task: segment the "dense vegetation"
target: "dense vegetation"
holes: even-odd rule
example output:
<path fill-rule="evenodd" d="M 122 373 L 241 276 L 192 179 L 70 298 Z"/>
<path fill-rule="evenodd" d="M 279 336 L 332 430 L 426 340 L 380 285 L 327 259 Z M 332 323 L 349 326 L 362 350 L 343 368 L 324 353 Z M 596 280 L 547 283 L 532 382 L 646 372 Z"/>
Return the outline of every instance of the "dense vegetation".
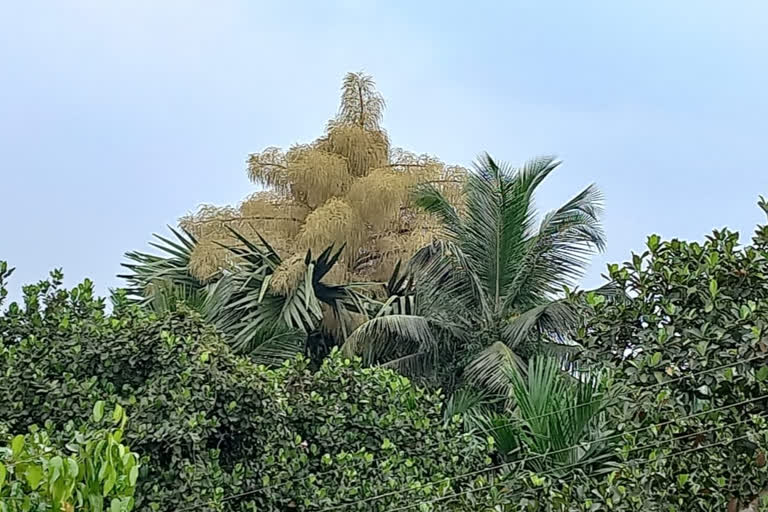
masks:
<path fill-rule="evenodd" d="M 759 226 L 750 245 L 741 246 L 738 233 L 720 229 L 699 243 L 649 236 L 646 250 L 622 264 L 609 265 L 606 285 L 595 291 L 572 291 L 592 253 L 604 247 L 599 192 L 591 185 L 561 207 L 536 220 L 533 192 L 560 163 L 539 157 L 516 169 L 482 155 L 473 170 L 457 170 L 392 149 L 380 124 L 383 102 L 367 76 L 350 75 L 344 83 L 341 112 L 318 141 L 283 153 L 270 150 L 249 158 L 249 173 L 271 189 L 235 209 L 204 208 L 155 245 L 162 254 L 128 253 L 126 287 L 113 292 L 110 312 L 89 281 L 63 289 L 61 271 L 23 289 L 23 302 L 3 304 L 12 271 L 0 261 L 0 447 L 0 507 L 0 511 L 241 511 L 330 510 L 511 512 L 516 511 L 693 511 L 767 509 L 768 479 L 768 226 Z M 273 215 L 302 210 L 295 226 Z M 339 221 L 319 227 L 317 219 L 327 214 Z"/>
<path fill-rule="evenodd" d="M 59 287 L 60 275 L 25 289 L 25 305 L 12 304 L 1 320 L 3 389 L 0 406 L 9 431 L 21 432 L 31 425 L 45 425 L 53 443 L 66 443 L 72 418 L 89 418 L 94 403 L 101 399 L 131 412 L 123 437 L 143 458 L 136 493 L 137 510 L 253 510 L 316 509 L 398 490 L 375 504 L 347 507 L 356 510 L 384 510 L 416 500 L 462 491 L 488 482 L 484 475 L 456 483 L 444 478 L 476 470 L 488 462 L 491 448 L 485 440 L 462 432 L 459 422 L 443 422 L 440 395 L 416 388 L 405 378 L 387 369 L 364 369 L 335 352 L 317 371 L 309 371 L 307 361 L 300 356 L 271 371 L 233 353 L 212 328 L 205 326 L 195 312 L 181 311 L 160 318 L 133 305 L 118 302 L 112 315 L 105 314 L 103 301 L 94 299 L 90 282 L 68 291 Z"/>
<path fill-rule="evenodd" d="M 75 430 L 72 420 L 65 425 L 66 436 L 71 440 L 63 446 L 51 446 L 49 433 L 32 426 L 28 435 L 20 434 L 12 437 L 0 458 L 0 501 L 4 510 L 15 512 L 27 512 L 53 510 L 68 512 L 75 510 L 108 510 L 112 512 L 127 512 L 133 509 L 134 503 L 133 495 L 139 472 L 138 456 L 121 443 L 126 417 L 123 409 L 118 406 L 109 416 L 116 429 L 91 430 L 85 429 Z M 104 417 L 104 403 L 99 401 L 94 404 L 93 421 L 97 424 L 108 419 Z"/>
<path fill-rule="evenodd" d="M 610 265 L 610 279 L 627 292 L 626 300 L 610 301 L 596 295 L 589 295 L 584 313 L 589 320 L 578 330 L 577 339 L 585 349 L 579 354 L 581 370 L 600 369 L 605 372 L 613 397 L 604 410 L 606 430 L 600 437 L 611 444 L 614 457 L 604 469 L 605 477 L 598 478 L 595 471 L 583 471 L 583 464 L 549 469 L 535 500 L 558 505 L 554 509 L 675 510 L 740 510 L 748 505 L 757 511 L 768 480 L 766 464 L 768 395 L 768 226 L 759 226 L 751 246 L 739 247 L 738 234 L 727 230 L 713 232 L 704 243 L 662 240 L 655 235 L 648 238 L 647 250 L 623 265 Z M 768 205 L 761 200 L 761 206 L 768 215 Z"/>

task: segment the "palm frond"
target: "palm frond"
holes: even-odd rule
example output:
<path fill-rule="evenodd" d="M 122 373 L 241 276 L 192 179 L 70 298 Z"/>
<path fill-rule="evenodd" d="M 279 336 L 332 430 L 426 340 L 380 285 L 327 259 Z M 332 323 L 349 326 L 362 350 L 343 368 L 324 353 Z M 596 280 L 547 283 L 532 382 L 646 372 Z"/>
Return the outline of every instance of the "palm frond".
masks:
<path fill-rule="evenodd" d="M 248 339 L 248 345 L 242 348 L 241 352 L 247 354 L 257 364 L 262 364 L 269 367 L 278 365 L 287 359 L 292 359 L 296 354 L 304 352 L 306 340 L 306 334 L 299 330 L 276 324 L 269 328 L 261 329 Z"/>
<path fill-rule="evenodd" d="M 163 315 L 177 310 L 181 305 L 199 312 L 203 312 L 207 293 L 205 287 L 200 287 L 192 286 L 186 283 L 175 283 L 169 278 L 162 278 L 151 281 L 146 287 L 145 292 L 146 298 L 142 301 L 145 307 L 160 315 Z"/>
<path fill-rule="evenodd" d="M 429 213 L 434 214 L 442 223 L 442 229 L 444 234 L 450 239 L 454 241 L 460 240 L 463 232 L 463 221 L 459 216 L 455 207 L 442 193 L 437 187 L 432 184 L 423 184 L 416 187 L 413 192 L 413 199 L 414 205 Z"/>
<path fill-rule="evenodd" d="M 476 273 L 491 304 L 496 309 L 502 299 L 506 286 L 513 276 L 505 271 L 508 262 L 518 260 L 527 234 L 533 221 L 533 212 L 523 190 L 516 183 L 514 170 L 504 164 L 498 164 L 486 153 L 475 165 L 475 173 L 469 176 L 466 187 L 466 211 L 465 226 L 461 246 L 471 265 L 471 270 Z"/>
<path fill-rule="evenodd" d="M 471 264 L 461 245 L 449 240 L 438 240 L 417 252 L 408 264 L 407 270 L 412 276 L 414 293 L 420 297 L 421 310 L 442 311 L 450 316 L 457 315 L 471 323 L 480 323 L 488 321 L 493 313 L 491 309 L 482 283 L 476 273 L 472 271 Z"/>
<path fill-rule="evenodd" d="M 422 377 L 430 372 L 434 366 L 433 354 L 426 352 L 414 352 L 398 358 L 392 359 L 380 365 L 386 368 L 390 368 L 407 377 L 416 378 Z"/>
<path fill-rule="evenodd" d="M 160 250 L 160 256 L 139 251 L 130 251 L 125 253 L 125 257 L 128 261 L 120 265 L 130 272 L 116 276 L 127 281 L 126 291 L 130 299 L 157 310 L 163 310 L 180 300 L 198 303 L 202 295 L 205 284 L 189 273 L 189 263 L 191 254 L 197 243 L 197 239 L 185 230 L 178 231 L 169 227 L 176 240 L 172 240 L 157 234 L 152 235 L 159 242 L 150 242 L 150 245 Z"/>
<path fill-rule="evenodd" d="M 436 327 L 426 317 L 415 315 L 389 314 L 382 314 L 363 323 L 349 336 L 343 346 L 344 352 L 350 355 L 361 355 L 366 364 L 373 364 L 392 361 L 404 355 L 412 355 L 416 353 L 432 352 L 437 340 L 433 331 Z"/>
<path fill-rule="evenodd" d="M 339 260 L 344 248 L 335 249 L 332 245 L 323 250 L 317 258 L 313 257 L 311 250 L 307 251 L 300 269 L 300 278 L 284 292 L 276 293 L 269 284 L 282 262 L 280 255 L 264 238 L 257 234 L 259 243 L 249 240 L 235 230 L 230 230 L 241 245 L 227 248 L 237 257 L 235 270 L 224 275 L 220 281 L 211 287 L 210 299 L 205 306 L 209 317 L 215 320 L 217 326 L 229 335 L 235 350 L 253 354 L 256 346 L 261 350 L 265 339 L 274 344 L 290 340 L 289 349 L 294 346 L 299 332 L 307 339 L 309 335 L 319 330 L 325 318 L 325 305 L 337 319 L 343 319 L 346 312 L 365 314 L 368 307 L 364 302 L 366 298 L 352 286 L 329 284 L 323 281 Z"/>
<path fill-rule="evenodd" d="M 502 342 L 494 342 L 478 354 L 464 369 L 464 378 L 475 386 L 486 389 L 490 392 L 499 394 L 506 395 L 509 389 L 509 381 L 507 374 L 508 368 L 517 368 L 524 364 L 522 359 L 510 348 Z"/>
<path fill-rule="evenodd" d="M 370 318 L 356 329 L 348 338 L 344 346 L 347 353 L 361 355 L 367 364 L 380 364 L 395 368 L 408 375 L 414 375 L 417 369 L 423 376 L 431 371 L 438 359 L 450 356 L 461 341 L 467 339 L 468 326 L 472 324 L 475 312 L 467 310 L 468 297 L 472 296 L 473 288 L 457 259 L 449 257 L 447 253 L 436 247 L 427 248 L 410 261 L 402 273 L 398 264 L 384 288 L 389 295 L 383 302 L 378 303 Z M 376 301 L 367 301 L 371 306 Z M 448 247 L 448 242 L 441 249 Z"/>
<path fill-rule="evenodd" d="M 489 401 L 490 397 L 486 391 L 475 388 L 465 387 L 457 390 L 453 393 L 445 404 L 443 413 L 445 422 L 449 422 L 455 415 L 462 415 L 465 419 L 470 412 L 479 408 Z"/>
<path fill-rule="evenodd" d="M 537 233 L 526 240 L 526 247 L 505 301 L 504 310 L 509 312 L 517 305 L 530 306 L 553 298 L 566 286 L 570 286 L 583 275 L 593 254 L 604 249 L 605 235 L 600 223 L 602 196 L 594 186 L 589 186 L 560 208 L 547 214 L 542 221 Z"/>
<path fill-rule="evenodd" d="M 515 410 L 523 425 L 520 434 L 521 439 L 532 453 L 548 456 L 532 461 L 531 467 L 538 470 L 594 460 L 599 451 L 605 448 L 605 444 L 600 441 L 604 436 L 600 429 L 600 412 L 605 405 L 603 396 L 599 390 L 597 378 L 576 379 L 562 371 L 558 360 L 544 357 L 536 357 L 529 361 L 526 374 L 513 367 L 507 368 L 506 373 L 511 385 L 510 396 L 514 400 Z"/>
<path fill-rule="evenodd" d="M 535 336 L 542 335 L 546 337 L 555 337 L 569 332 L 577 326 L 580 320 L 573 305 L 566 300 L 558 300 L 540 305 L 523 312 L 512 319 L 505 325 L 502 333 L 505 344 L 511 348 L 517 347 Z"/>
<path fill-rule="evenodd" d="M 485 438 L 489 437 L 493 439 L 496 450 L 504 459 L 511 460 L 515 459 L 511 456 L 519 451 L 522 445 L 519 425 L 508 415 L 486 407 L 481 406 L 469 411 L 465 421 L 469 428 L 481 432 Z"/>

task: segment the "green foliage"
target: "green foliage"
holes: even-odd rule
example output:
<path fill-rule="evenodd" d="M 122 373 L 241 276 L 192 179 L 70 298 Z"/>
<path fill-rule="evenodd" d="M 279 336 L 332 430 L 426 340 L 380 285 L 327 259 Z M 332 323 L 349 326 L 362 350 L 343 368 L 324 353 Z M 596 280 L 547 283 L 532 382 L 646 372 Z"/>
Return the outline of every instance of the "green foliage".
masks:
<path fill-rule="evenodd" d="M 606 411 L 618 432 L 615 469 L 602 477 L 576 471 L 561 479 L 548 475 L 539 493 L 527 493 L 545 510 L 725 510 L 738 510 L 758 501 L 768 479 L 766 464 L 768 389 L 768 230 L 760 225 L 751 246 L 740 247 L 737 233 L 717 230 L 702 243 L 675 240 L 663 241 L 656 235 L 649 237 L 646 251 L 625 264 L 608 266 L 611 279 L 628 294 L 626 300 L 609 302 L 597 296 L 588 296 L 585 312 L 591 320 L 578 332 L 578 340 L 586 347 L 585 362 L 610 369 L 621 396 L 617 404 Z"/>
<path fill-rule="evenodd" d="M 117 277 L 125 279 L 128 285 L 125 290 L 129 297 L 156 312 L 161 313 L 175 310 L 178 303 L 191 307 L 202 313 L 206 294 L 206 284 L 189 273 L 190 254 L 198 242 L 194 236 L 185 231 L 180 232 L 170 227 L 176 241 L 157 235 L 153 236 L 158 240 L 148 243 L 162 253 L 158 255 L 134 251 L 127 252 L 125 256 L 128 261 L 121 265 L 130 272 Z"/>
<path fill-rule="evenodd" d="M 9 440 L 6 448 L 0 449 L 0 510 L 7 512 L 72 512 L 76 510 L 87 512 L 130 512 L 134 505 L 134 492 L 139 474 L 139 457 L 121 442 L 127 417 L 119 405 L 108 419 L 104 418 L 104 402 L 96 402 L 93 413 L 93 423 L 110 422 L 115 426 L 97 430 L 83 429 L 75 432 L 71 421 L 66 424 L 62 435 L 71 437 L 63 448 L 52 446 L 50 433 L 33 425 L 26 435 L 16 435 Z"/>
<path fill-rule="evenodd" d="M 561 207 L 545 215 L 537 227 L 534 200 L 535 189 L 560 165 L 554 158 L 537 158 L 516 169 L 484 155 L 468 177 L 464 191 L 464 203 L 459 209 L 433 185 L 420 185 L 415 195 L 416 204 L 442 221 L 442 242 L 422 250 L 409 265 L 415 285 L 407 292 L 414 304 L 407 315 L 391 307 L 389 300 L 375 318 L 359 328 L 347 343 L 347 352 L 364 354 L 368 363 L 386 363 L 408 374 L 436 374 L 445 388 L 452 388 L 459 373 L 485 388 L 506 394 L 508 382 L 503 370 L 519 363 L 538 349 L 529 349 L 540 341 L 554 344 L 579 323 L 570 303 L 561 299 L 563 289 L 581 275 L 592 253 L 603 248 L 605 238 L 600 224 L 601 194 L 590 185 Z"/>
<path fill-rule="evenodd" d="M 186 306 L 199 312 L 209 322 L 219 328 L 235 351 L 249 355 L 255 362 L 274 366 L 304 350 L 318 359 L 330 349 L 315 342 L 326 316 L 342 317 L 348 309 L 359 310 L 363 307 L 354 300 L 364 298 L 347 287 L 327 284 L 323 281 L 336 264 L 343 248 L 335 251 L 330 246 L 315 259 L 310 250 L 297 267 L 299 274 L 287 288 L 278 292 L 270 286 L 283 259 L 260 235 L 256 243 L 231 230 L 240 245 L 230 247 L 231 265 L 202 282 L 192 274 L 189 266 L 191 255 L 198 242 L 192 234 L 171 229 L 177 241 L 154 235 L 161 243 L 150 243 L 165 255 L 156 255 L 138 252 L 126 253 L 127 262 L 122 265 L 131 272 L 120 276 L 126 280 L 128 297 L 144 307 L 161 314 Z"/>
<path fill-rule="evenodd" d="M 6 261 L 0 261 L 0 305 L 2 305 L 8 293 L 5 284 L 12 274 L 14 270 L 13 268 L 9 268 Z"/>
<path fill-rule="evenodd" d="M 593 464 L 598 456 L 605 448 L 600 440 L 610 435 L 600 417 L 600 413 L 608 402 L 601 387 L 603 383 L 595 376 L 574 377 L 564 372 L 558 360 L 539 356 L 529 361 L 525 375 L 518 368 L 510 368 L 508 372 L 516 414 L 522 426 L 521 441 L 527 448 L 525 456 L 531 459 L 531 467 L 541 470 L 553 467 L 580 464 Z"/>
<path fill-rule="evenodd" d="M 272 371 L 234 354 L 213 328 L 204 325 L 199 314 L 182 308 L 160 317 L 129 303 L 120 294 L 112 315 L 105 314 L 103 300 L 95 299 L 89 282 L 70 290 L 60 289 L 60 272 L 51 279 L 25 288 L 25 305 L 11 304 L 0 320 L 0 409 L 10 431 L 19 431 L 32 424 L 46 425 L 55 444 L 67 443 L 66 426 L 74 418 L 101 416 L 101 409 L 92 405 L 101 399 L 107 408 L 121 406 L 132 416 L 124 434 L 125 441 L 142 457 L 135 509 L 143 511 L 185 510 L 315 510 L 350 502 L 346 510 L 383 510 L 486 485 L 495 475 L 481 472 L 455 481 L 452 477 L 481 470 L 489 460 L 490 446 L 473 435 L 463 434 L 460 422 L 443 422 L 441 396 L 415 388 L 407 379 L 387 369 L 366 369 L 334 352 L 317 371 L 311 371 L 307 360 L 299 357 Z M 496 496 L 460 494 L 445 503 L 453 507 L 476 502 L 479 511 Z"/>

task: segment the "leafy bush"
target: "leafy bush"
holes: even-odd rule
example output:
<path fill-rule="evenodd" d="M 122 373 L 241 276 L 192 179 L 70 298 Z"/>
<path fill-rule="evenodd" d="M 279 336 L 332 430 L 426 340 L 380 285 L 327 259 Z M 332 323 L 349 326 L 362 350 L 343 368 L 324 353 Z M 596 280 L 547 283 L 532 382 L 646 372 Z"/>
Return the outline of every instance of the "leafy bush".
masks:
<path fill-rule="evenodd" d="M 539 489 L 527 493 L 540 509 L 569 510 L 738 510 L 750 504 L 756 507 L 768 479 L 766 452 L 768 448 L 768 278 L 768 228 L 760 226 L 751 246 L 739 247 L 737 233 L 717 230 L 703 242 L 663 241 L 656 235 L 649 237 L 646 251 L 623 265 L 609 265 L 611 279 L 629 294 L 625 301 L 609 302 L 595 295 L 587 296 L 589 321 L 578 334 L 589 355 L 587 361 L 610 370 L 616 390 L 623 395 L 619 405 L 608 409 L 618 430 L 615 469 L 602 476 L 587 474 L 576 467 L 564 478 L 538 474 Z M 768 204 L 760 203 L 768 214 Z"/>
<path fill-rule="evenodd" d="M 125 407 L 131 416 L 124 439 L 143 457 L 136 497 L 137 510 L 292 510 L 315 510 L 385 494 L 383 498 L 348 506 L 344 510 L 384 510 L 484 485 L 490 476 L 480 474 L 455 481 L 446 478 L 482 469 L 488 461 L 489 443 L 461 433 L 461 424 L 442 421 L 440 395 L 424 392 L 389 369 L 365 369 L 335 353 L 315 372 L 308 371 L 308 361 L 299 357 L 272 371 L 233 354 L 214 329 L 203 324 L 198 314 L 181 309 L 161 318 L 124 303 L 118 294 L 114 313 L 105 314 L 103 300 L 95 299 L 89 281 L 69 290 L 60 289 L 60 272 L 51 279 L 25 288 L 25 305 L 11 304 L 0 320 L 0 411 L 12 432 L 36 423 L 63 432 L 71 418 L 88 418 L 96 400 Z M 484 494 L 472 497 L 462 495 L 451 503 L 483 503 L 496 497 Z"/>
<path fill-rule="evenodd" d="M 51 446 L 49 433 L 34 426 L 27 435 L 19 434 L 10 439 L 7 448 L 0 449 L 0 510 L 7 512 L 72 512 L 76 510 L 92 512 L 129 512 L 134 506 L 133 495 L 139 471 L 138 456 L 121 443 L 126 417 L 121 407 L 114 409 L 112 419 L 114 424 L 119 425 L 116 430 L 106 429 L 73 431 L 73 422 L 68 422 L 64 433 L 72 438 L 63 449 Z M 104 402 L 96 402 L 94 409 L 94 420 L 97 424 L 103 419 Z"/>

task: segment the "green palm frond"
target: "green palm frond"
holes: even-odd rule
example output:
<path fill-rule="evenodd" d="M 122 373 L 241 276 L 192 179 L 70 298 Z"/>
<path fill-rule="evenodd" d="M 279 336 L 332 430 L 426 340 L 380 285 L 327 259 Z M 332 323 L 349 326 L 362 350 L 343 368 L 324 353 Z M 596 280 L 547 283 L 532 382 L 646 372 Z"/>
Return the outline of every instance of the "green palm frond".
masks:
<path fill-rule="evenodd" d="M 500 454 L 503 459 L 514 460 L 514 455 L 520 451 L 522 445 L 519 425 L 507 414 L 496 411 L 488 407 L 481 406 L 469 411 L 466 418 L 465 423 L 469 428 L 482 433 L 484 438 L 491 437 L 494 441 L 495 450 Z"/>
<path fill-rule="evenodd" d="M 470 270 L 478 276 L 489 302 L 496 310 L 504 295 L 506 288 L 514 277 L 508 270 L 510 265 L 519 258 L 524 247 L 525 237 L 532 225 L 534 216 L 530 206 L 530 191 L 524 189 L 520 181 L 515 179 L 515 170 L 505 164 L 498 164 L 486 153 L 475 165 L 475 173 L 469 177 L 465 190 L 465 215 L 461 246 L 470 264 Z"/>
<path fill-rule="evenodd" d="M 472 417 L 474 413 L 482 409 L 491 399 L 490 395 L 486 391 L 476 388 L 464 387 L 457 390 L 449 397 L 444 406 L 443 415 L 446 423 L 451 421 L 454 416 L 459 415 L 465 420 L 465 426 L 472 427 Z"/>
<path fill-rule="evenodd" d="M 382 313 L 378 316 L 368 320 L 352 332 L 344 344 L 343 349 L 348 355 L 360 355 L 366 364 L 387 364 L 392 367 L 404 366 L 396 362 L 400 360 L 407 365 L 415 364 L 415 360 L 422 360 L 422 367 L 428 363 L 423 355 L 432 353 L 436 343 L 435 331 L 440 327 L 430 322 L 426 317 L 415 315 L 391 314 Z M 402 358 L 419 355 L 413 360 Z"/>
<path fill-rule="evenodd" d="M 175 303 L 184 302 L 197 309 L 202 303 L 205 293 L 205 284 L 193 276 L 189 271 L 190 256 L 197 243 L 197 239 L 186 230 L 178 231 L 169 227 L 176 240 L 172 240 L 157 234 L 153 235 L 157 242 L 149 242 L 151 246 L 161 251 L 161 256 L 137 251 L 126 252 L 125 256 L 128 261 L 120 264 L 130 272 L 116 276 L 127 281 L 126 290 L 129 298 L 159 312 L 173 308 Z"/>
<path fill-rule="evenodd" d="M 267 366 L 277 366 L 287 359 L 293 358 L 298 353 L 303 351 L 306 340 L 306 334 L 299 330 L 290 328 L 279 324 L 274 324 L 269 327 L 256 331 L 253 336 L 249 337 L 247 346 L 242 347 L 241 352 L 248 355 L 257 364 L 263 364 Z"/>
<path fill-rule="evenodd" d="M 524 311 L 506 323 L 503 329 L 503 337 L 506 345 L 513 349 L 534 337 L 538 337 L 542 335 L 545 340 L 569 332 L 578 325 L 581 320 L 572 304 L 566 300 L 556 300 L 551 302 L 545 303 Z"/>
<path fill-rule="evenodd" d="M 472 293 L 467 284 L 466 277 L 454 259 L 447 258 L 445 253 L 436 250 L 428 256 L 423 252 L 409 262 L 403 272 L 398 264 L 385 287 L 389 296 L 382 302 L 378 303 L 370 318 L 356 329 L 348 338 L 343 349 L 349 354 L 361 355 L 367 364 L 378 364 L 394 368 L 409 376 L 422 375 L 430 371 L 450 344 L 467 338 L 468 327 L 471 323 L 463 311 L 467 293 Z"/>
<path fill-rule="evenodd" d="M 319 330 L 326 314 L 324 306 L 328 307 L 333 315 L 343 319 L 348 312 L 364 313 L 370 308 L 365 295 L 357 291 L 355 286 L 328 284 L 323 280 L 337 263 L 345 247 L 328 247 L 315 259 L 309 250 L 305 256 L 303 275 L 296 285 L 286 293 L 274 293 L 270 287 L 270 280 L 283 260 L 261 235 L 257 244 L 234 230 L 230 230 L 241 245 L 229 248 L 237 258 L 234 270 L 223 277 L 213 289 L 206 307 L 210 317 L 216 319 L 216 325 L 231 337 L 233 349 L 250 354 L 266 340 L 276 343 L 283 349 L 301 349 L 299 338 L 304 343 L 310 334 Z M 293 345 L 286 345 L 289 340 Z"/>
<path fill-rule="evenodd" d="M 605 237 L 599 219 L 601 211 L 602 196 L 594 186 L 590 186 L 560 208 L 547 214 L 542 221 L 537 233 L 526 240 L 526 249 L 516 270 L 514 280 L 505 301 L 504 311 L 519 309 L 520 305 L 534 305 L 553 298 L 561 292 L 564 286 L 569 286 L 582 276 L 593 254 L 604 249 Z"/>
<path fill-rule="evenodd" d="M 506 371 L 510 384 L 510 397 L 514 403 L 516 413 L 522 425 L 519 437 L 532 453 L 547 456 L 531 461 L 532 468 L 537 470 L 571 464 L 597 461 L 601 452 L 605 451 L 605 443 L 599 440 L 606 437 L 601 425 L 600 413 L 607 403 L 599 388 L 598 378 L 577 379 L 562 371 L 559 360 L 543 357 L 537 357 L 530 360 L 525 375 L 518 369 L 511 367 Z"/>
<path fill-rule="evenodd" d="M 509 380 L 506 375 L 510 368 L 520 368 L 524 363 L 523 359 L 504 343 L 498 341 L 493 343 L 477 354 L 464 370 L 464 378 L 475 386 L 483 388 L 495 394 L 505 395 L 509 389 Z"/>
<path fill-rule="evenodd" d="M 203 312 L 205 302 L 207 295 L 206 287 L 198 287 L 184 283 L 176 283 L 169 278 L 155 279 L 148 284 L 145 289 L 146 298 L 143 302 L 146 307 L 161 315 L 176 311 L 181 305 L 199 312 Z"/>
<path fill-rule="evenodd" d="M 457 243 L 461 238 L 463 230 L 463 222 L 454 206 L 442 193 L 434 184 L 423 184 L 416 187 L 413 192 L 413 199 L 415 206 L 419 207 L 425 211 L 434 215 L 442 222 L 443 235 Z"/>

